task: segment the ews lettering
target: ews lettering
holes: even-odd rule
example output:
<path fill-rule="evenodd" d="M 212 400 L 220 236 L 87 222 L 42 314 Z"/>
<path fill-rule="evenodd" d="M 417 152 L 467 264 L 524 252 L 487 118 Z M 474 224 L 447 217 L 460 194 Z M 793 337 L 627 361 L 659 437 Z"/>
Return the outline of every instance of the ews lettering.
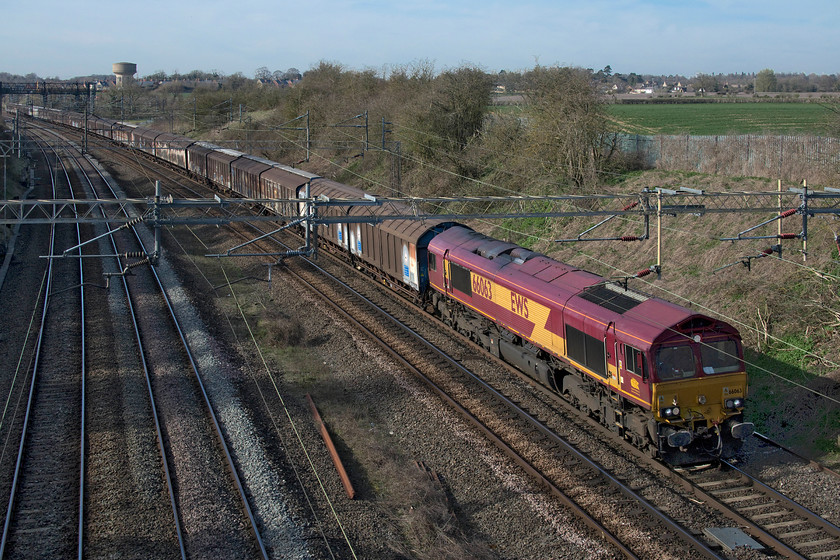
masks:
<path fill-rule="evenodd" d="M 488 300 L 492 300 L 492 286 L 490 281 L 477 275 L 473 274 L 472 277 L 472 288 L 473 294 L 476 294 Z"/>
<path fill-rule="evenodd" d="M 511 310 L 515 313 L 527 319 L 529 314 L 528 307 L 528 302 L 527 298 L 519 294 L 511 292 Z"/>

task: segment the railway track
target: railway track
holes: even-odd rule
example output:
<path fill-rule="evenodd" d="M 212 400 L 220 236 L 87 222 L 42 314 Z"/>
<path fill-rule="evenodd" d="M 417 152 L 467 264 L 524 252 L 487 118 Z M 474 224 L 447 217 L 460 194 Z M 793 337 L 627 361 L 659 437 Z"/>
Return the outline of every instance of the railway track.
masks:
<path fill-rule="evenodd" d="M 164 462 L 170 498 L 175 513 L 174 518 L 182 556 L 202 556 L 210 552 L 235 555 L 246 551 L 249 557 L 268 558 L 259 525 L 254 515 L 214 407 L 206 390 L 201 372 L 169 293 L 174 288 L 164 282 L 156 267 L 142 267 L 148 272 L 141 286 L 137 277 L 129 284 L 123 275 L 122 280 L 127 293 L 141 355 L 160 448 Z M 151 254 L 150 239 L 140 229 L 133 228 L 121 248 L 114 245 L 115 252 Z M 186 424 L 179 420 L 187 412 L 207 420 L 202 424 Z M 103 181 L 110 193 L 98 193 L 98 197 L 117 196 L 109 181 Z M 155 294 L 155 302 L 149 299 L 149 293 Z M 215 462 L 216 467 L 206 468 Z"/>
<path fill-rule="evenodd" d="M 84 291 L 79 288 L 85 279 L 80 261 L 48 264 L 43 295 L 41 318 L 38 327 L 36 350 L 29 379 L 29 386 L 0 547 L 0 557 L 66 557 L 81 549 L 82 536 L 84 485 L 84 388 L 85 370 Z M 74 196 L 67 171 L 55 155 L 55 164 L 49 164 L 53 197 Z M 57 239 L 80 239 L 79 226 L 57 225 L 52 228 L 50 250 L 55 247 Z"/>
<path fill-rule="evenodd" d="M 246 406 L 241 400 L 246 398 L 235 385 L 240 365 L 226 364 L 227 358 L 218 354 L 219 350 L 202 327 L 195 326 L 202 323 L 185 292 L 175 289 L 174 294 L 177 301 L 166 307 L 170 310 L 175 307 L 179 308 L 178 313 L 190 316 L 188 327 L 161 344 L 168 344 L 177 339 L 202 350 L 199 357 L 184 365 L 183 371 L 192 372 L 199 385 L 198 391 L 208 403 L 213 402 L 222 410 L 213 421 L 220 447 L 230 447 L 226 454 L 231 462 L 226 470 L 239 480 L 236 484 L 240 498 L 247 494 L 254 503 L 250 505 L 242 498 L 239 509 L 246 518 L 239 525 L 251 527 L 251 533 L 257 536 L 259 550 L 253 555 L 268 554 L 275 557 L 299 557 L 314 558 L 318 555 L 311 549 L 307 541 L 321 538 L 328 557 L 335 558 L 343 548 L 349 557 L 355 557 L 352 546 L 348 541 L 345 548 L 339 543 L 331 542 L 324 533 L 319 514 L 312 513 L 314 520 L 313 526 L 318 537 L 305 537 L 301 528 L 293 526 L 295 516 L 289 508 L 313 508 L 311 498 L 303 488 L 302 504 L 292 503 L 286 491 L 278 493 L 277 488 L 285 486 L 284 477 L 293 477 L 300 481 L 300 466 L 279 464 L 275 457 L 268 455 L 271 442 L 258 435 L 250 417 L 252 412 L 244 413 L 237 410 Z M 108 158 L 121 161 L 123 165 L 138 170 L 145 178 L 158 177 L 173 189 L 178 184 L 188 182 L 181 174 L 159 166 L 152 165 L 144 158 L 138 158 L 132 154 L 115 153 L 106 145 L 102 145 L 108 152 Z M 223 546 L 231 547 L 235 539 L 224 539 L 224 530 L 212 529 L 201 533 L 207 537 L 227 540 Z M 201 387 L 201 376 L 195 373 L 196 368 L 209 370 L 209 386 Z M 234 528 L 237 524 L 230 522 L 236 515 L 220 516 L 217 522 Z M 270 427 L 279 434 L 281 441 L 288 434 L 273 420 Z M 257 391 L 276 392 L 277 387 L 270 383 Z M 205 500 L 215 495 L 215 490 L 197 493 Z M 261 393 L 255 396 L 268 407 L 277 405 L 265 402 L 266 394 Z M 182 415 L 181 402 L 176 402 L 174 416 Z M 144 327 L 140 324 L 138 331 L 155 332 L 157 327 Z M 169 271 L 167 283 L 177 283 L 174 272 Z M 233 440 L 229 445 L 222 442 L 222 432 Z M 286 450 L 282 447 L 272 451 L 277 455 L 286 455 Z M 184 196 L 197 196 L 196 190 L 191 190 Z M 196 507 L 180 506 L 189 511 L 196 511 Z M 150 234 L 143 239 L 150 246 Z M 207 410 L 214 411 L 212 404 L 207 404 Z M 195 441 L 190 440 L 189 445 L 195 448 Z M 211 510 L 214 505 L 198 509 Z M 260 533 L 269 535 L 261 538 Z"/>
<path fill-rule="evenodd" d="M 821 560 L 840 557 L 840 528 L 727 461 L 722 461 L 720 467 L 710 465 L 689 469 L 676 469 L 697 497 L 723 512 L 751 535 L 786 558 L 806 558 L 812 560 Z"/>
<path fill-rule="evenodd" d="M 819 542 L 825 538 L 818 538 L 809 542 L 817 544 L 812 545 L 819 549 L 809 554 L 800 556 L 794 551 L 790 557 L 827 558 L 832 558 L 832 550 L 830 542 Z M 535 428 L 533 423 L 530 431 L 535 431 L 541 434 L 533 439 L 534 442 L 539 445 L 545 445 L 546 435 L 540 428 Z M 569 461 L 571 471 L 575 473 L 578 477 L 582 476 L 581 463 L 576 461 Z M 766 544 L 774 538 L 771 534 L 764 532 L 766 533 L 755 533 L 756 537 Z M 796 535 L 787 535 L 788 538 L 795 538 L 806 537 L 807 535 L 801 533 L 803 531 L 809 531 L 812 529 L 800 529 L 796 531 L 786 531 L 789 533 L 800 533 Z M 510 421 L 509 413 L 501 412 L 497 412 L 503 419 L 507 418 L 501 422 L 503 423 Z M 764 511 L 758 515 L 763 515 L 770 512 Z M 688 533 L 694 532 L 696 534 L 697 530 L 689 530 Z M 718 508 L 722 510 L 725 509 L 732 509 L 730 508 Z M 710 551 L 711 555 L 717 553 Z M 728 515 L 732 517 L 731 512 Z M 785 520 L 786 523 L 791 520 Z M 393 341 L 389 343 L 393 345 Z M 696 491 L 692 490 L 693 494 Z"/>
<path fill-rule="evenodd" d="M 133 505 L 100 502 L 80 489 L 86 478 L 84 436 L 68 437 L 65 430 L 58 430 L 56 411 L 79 410 L 73 403 L 44 403 L 47 395 L 81 400 L 85 390 L 68 391 L 72 382 L 65 381 L 52 392 L 41 380 L 37 387 L 37 402 L 48 405 L 47 412 L 32 416 L 27 436 L 22 437 L 19 485 L 15 484 L 7 516 L 7 556 L 24 557 L 22 550 L 39 557 L 70 557 L 67 545 L 68 535 L 75 535 L 76 556 L 111 548 L 121 538 L 135 539 L 135 543 L 152 540 L 146 549 L 151 556 L 168 556 L 167 547 L 184 558 L 221 553 L 228 556 L 268 557 L 256 518 L 253 514 L 223 432 L 201 380 L 199 369 L 168 293 L 173 291 L 153 268 L 132 269 L 135 274 L 130 282 L 118 271 L 124 267 L 111 264 L 121 278 L 127 312 L 133 324 L 135 347 L 133 361 L 146 370 L 145 388 L 129 373 L 116 400 L 129 399 L 152 410 L 143 429 L 148 433 L 154 420 L 159 459 L 137 464 L 139 457 L 100 456 L 91 461 L 97 468 L 114 472 L 115 464 L 124 463 L 126 477 L 144 476 L 152 488 L 135 493 Z M 65 358 L 54 362 L 59 370 L 77 380 L 85 362 L 84 354 L 66 344 L 66 333 L 73 326 L 87 323 L 77 315 L 62 317 L 50 338 Z M 92 518 L 106 522 L 89 524 L 80 514 L 69 516 L 64 499 L 42 497 L 40 508 L 29 503 L 26 480 L 36 479 L 36 487 L 60 489 L 74 495 L 78 512 L 89 510 Z M 34 458 L 43 447 L 60 469 L 74 471 L 77 482 L 70 485 L 64 475 L 31 466 Z M 132 239 L 123 235 L 101 254 L 133 252 L 148 253 L 139 234 Z M 88 160 L 77 157 L 78 170 L 84 170 L 88 188 L 95 191 L 109 185 Z M 150 498 L 157 502 L 149 526 L 135 534 L 131 514 L 148 508 Z M 109 367 L 98 362 L 99 387 L 119 385 L 120 381 L 104 381 L 107 376 L 118 378 L 122 369 L 112 362 Z M 163 484 L 169 489 L 169 522 L 162 531 L 160 523 L 166 523 L 160 497 L 151 490 Z M 95 477 L 93 495 L 106 499 L 109 485 L 103 472 Z M 55 265 L 79 267 L 85 259 L 55 259 Z M 108 420 L 93 415 L 88 421 L 101 429 Z M 62 280 L 78 286 L 83 282 L 64 272 Z M 47 307 L 65 315 L 67 305 Z M 99 318 L 98 325 L 112 327 L 107 318 Z M 67 526 L 68 520 L 79 520 L 71 532 Z M 57 525 L 55 538 L 44 529 Z M 32 435 L 32 429 L 43 424 L 46 428 Z M 65 448 L 75 446 L 76 454 L 69 455 Z M 78 414 L 77 424 L 85 422 L 85 414 Z M 118 526 L 129 535 L 115 535 Z M 189 418 L 203 418 L 201 422 L 184 422 Z M 58 246 L 50 254 L 60 253 L 65 247 Z M 72 455 L 80 458 L 73 467 Z M 106 334 L 87 332 L 90 337 Z M 145 395 L 146 403 L 136 402 Z M 120 436 L 131 440 L 131 433 Z M 100 191 L 93 196 L 106 196 Z"/>

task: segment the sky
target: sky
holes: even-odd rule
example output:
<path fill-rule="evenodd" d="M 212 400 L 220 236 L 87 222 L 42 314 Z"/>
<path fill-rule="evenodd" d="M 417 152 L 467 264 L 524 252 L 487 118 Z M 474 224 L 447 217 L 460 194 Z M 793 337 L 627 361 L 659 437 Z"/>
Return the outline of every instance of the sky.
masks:
<path fill-rule="evenodd" d="M 626 74 L 683 75 L 754 72 L 769 68 L 778 73 L 840 74 L 840 3 L 836 0 L 557 0 L 292 0 L 147 0 L 127 2 L 120 0 L 30 0 L 5 6 L 0 31 L 0 72 L 64 78 L 111 73 L 111 63 L 125 61 L 137 63 L 139 77 L 163 70 L 167 74 L 200 70 L 253 77 L 258 67 L 284 71 L 292 67 L 304 72 L 324 60 L 357 70 L 373 69 L 385 76 L 389 68 L 431 63 L 436 72 L 468 65 L 492 72 L 558 65 L 600 69 L 610 66 L 613 72 Z"/>

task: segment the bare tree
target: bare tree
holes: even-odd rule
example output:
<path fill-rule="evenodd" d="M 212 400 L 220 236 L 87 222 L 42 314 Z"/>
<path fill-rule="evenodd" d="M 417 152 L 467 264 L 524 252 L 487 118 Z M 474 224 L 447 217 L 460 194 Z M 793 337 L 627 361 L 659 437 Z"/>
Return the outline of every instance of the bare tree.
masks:
<path fill-rule="evenodd" d="M 457 69 L 444 72 L 434 80 L 427 111 L 423 115 L 418 115 L 419 121 L 416 126 L 427 134 L 423 143 L 427 146 L 449 150 L 463 150 L 471 138 L 475 136 L 482 128 L 489 103 L 493 81 L 491 76 L 476 67 L 464 66 Z"/>
<path fill-rule="evenodd" d="M 606 121 L 604 105 L 593 82 L 591 71 L 568 67 L 537 67 L 526 75 L 528 86 L 528 153 L 547 172 L 567 176 L 579 187 L 591 185 L 597 180 L 597 172 L 610 154 L 606 141 Z"/>

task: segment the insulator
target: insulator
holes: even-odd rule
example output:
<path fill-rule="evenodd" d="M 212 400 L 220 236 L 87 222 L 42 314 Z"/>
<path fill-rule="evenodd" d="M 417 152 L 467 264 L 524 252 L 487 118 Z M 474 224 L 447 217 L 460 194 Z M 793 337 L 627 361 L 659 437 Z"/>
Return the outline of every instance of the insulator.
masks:
<path fill-rule="evenodd" d="M 791 233 L 783 233 L 778 236 L 779 239 L 793 239 L 797 237 L 797 234 Z"/>
<path fill-rule="evenodd" d="M 630 241 L 635 241 L 639 240 L 639 237 L 637 236 L 623 236 L 620 238 L 622 242 L 623 241 L 629 242 Z"/>
<path fill-rule="evenodd" d="M 640 278 L 648 275 L 652 272 L 651 271 L 648 267 L 648 269 L 644 269 L 638 272 L 635 276 L 638 278 Z"/>
<path fill-rule="evenodd" d="M 125 227 L 131 227 L 140 223 L 143 221 L 143 217 L 139 215 L 139 217 L 134 218 L 125 223 Z"/>
<path fill-rule="evenodd" d="M 798 209 L 790 209 L 783 212 L 779 215 L 780 218 L 784 218 L 792 215 L 796 213 Z"/>
<path fill-rule="evenodd" d="M 124 259 L 125 258 L 142 258 L 147 257 L 145 253 L 141 251 L 137 251 L 133 252 L 127 252 L 123 254 Z"/>
<path fill-rule="evenodd" d="M 763 256 L 764 255 L 769 255 L 773 253 L 774 252 L 774 248 L 773 247 L 769 247 L 762 251 Z"/>
<path fill-rule="evenodd" d="M 633 208 L 639 204 L 639 202 L 637 201 L 630 204 L 629 204 L 622 209 L 622 211 L 626 211 Z"/>

